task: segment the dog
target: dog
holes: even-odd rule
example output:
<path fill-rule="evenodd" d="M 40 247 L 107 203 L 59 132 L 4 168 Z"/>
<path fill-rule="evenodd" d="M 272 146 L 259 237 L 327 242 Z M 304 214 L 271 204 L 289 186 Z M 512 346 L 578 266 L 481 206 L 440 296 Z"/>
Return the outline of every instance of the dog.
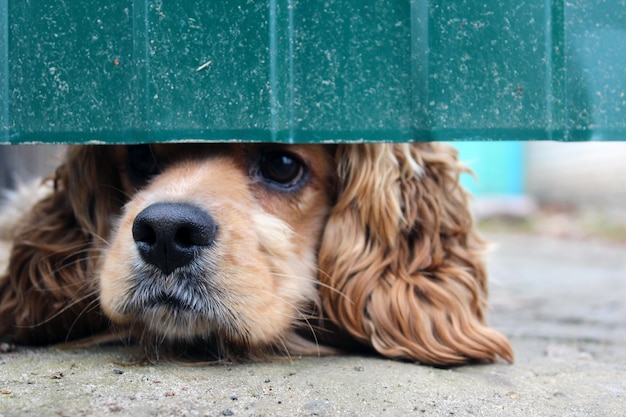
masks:
<path fill-rule="evenodd" d="M 46 344 L 66 342 L 109 332 L 155 350 L 160 346 L 193 347 L 209 357 L 224 360 L 255 360 L 269 356 L 325 354 L 355 350 L 370 351 L 386 357 L 439 366 L 514 360 L 508 339 L 486 325 L 487 279 L 483 256 L 487 244 L 475 230 L 466 192 L 459 184 L 459 175 L 466 171 L 453 147 L 437 143 L 298 145 L 266 144 L 180 144 L 82 145 L 69 147 L 61 165 L 40 187 L 36 198 L 14 198 L 0 214 L 0 236 L 11 249 L 0 276 L 0 337 L 19 344 Z"/>

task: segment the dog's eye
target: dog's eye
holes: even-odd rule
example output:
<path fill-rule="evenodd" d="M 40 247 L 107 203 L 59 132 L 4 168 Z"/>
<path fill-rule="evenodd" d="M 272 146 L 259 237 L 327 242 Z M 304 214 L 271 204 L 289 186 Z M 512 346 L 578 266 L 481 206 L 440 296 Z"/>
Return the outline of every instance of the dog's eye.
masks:
<path fill-rule="evenodd" d="M 149 145 L 134 145 L 129 147 L 128 152 L 128 166 L 132 181 L 138 183 L 144 182 L 159 173 L 159 166 L 155 156 Z"/>
<path fill-rule="evenodd" d="M 297 186 L 304 176 L 305 172 L 304 165 L 300 159 L 289 153 L 277 151 L 267 153 L 262 156 L 260 163 L 260 174 L 267 180 L 284 188 L 291 188 Z"/>

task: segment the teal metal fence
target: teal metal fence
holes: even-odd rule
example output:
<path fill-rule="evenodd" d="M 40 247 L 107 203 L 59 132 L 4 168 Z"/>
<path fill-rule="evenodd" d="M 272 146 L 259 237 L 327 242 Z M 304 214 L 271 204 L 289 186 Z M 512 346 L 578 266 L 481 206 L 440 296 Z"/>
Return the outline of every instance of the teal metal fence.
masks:
<path fill-rule="evenodd" d="M 626 0 L 584 1 L 547 0 L 457 1 L 431 0 L 312 0 L 195 0 L 183 1 L 141 0 L 76 1 L 56 0 L 0 0 L 0 143 L 130 142 L 175 140 L 316 142 L 339 141 L 478 140 L 621 140 L 626 138 Z"/>

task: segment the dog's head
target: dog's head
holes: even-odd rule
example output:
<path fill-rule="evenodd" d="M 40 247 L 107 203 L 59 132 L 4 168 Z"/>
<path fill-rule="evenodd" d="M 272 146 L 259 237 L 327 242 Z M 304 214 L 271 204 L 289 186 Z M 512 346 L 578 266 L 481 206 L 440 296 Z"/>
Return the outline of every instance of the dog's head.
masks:
<path fill-rule="evenodd" d="M 248 348 L 289 342 L 285 339 L 297 321 L 309 317 L 311 303 L 317 300 L 317 270 L 316 255 L 332 197 L 334 175 L 332 158 L 326 147 L 294 146 L 288 148 L 268 145 L 220 146 L 155 145 L 120 148 L 117 155 L 124 191 L 132 196 L 124 206 L 122 215 L 110 240 L 99 275 L 101 292 L 100 299 L 104 311 L 116 323 L 143 328 L 150 333 L 172 339 L 214 339 L 218 342 Z"/>
<path fill-rule="evenodd" d="M 80 320 L 96 302 L 112 322 L 151 344 L 156 340 L 181 341 L 214 347 L 219 355 L 255 355 L 268 352 L 313 353 L 317 336 L 330 345 L 345 336 L 384 355 L 441 365 L 494 360 L 498 355 L 510 361 L 513 357 L 507 340 L 484 324 L 487 288 L 482 256 L 483 243 L 474 230 L 465 195 L 457 180 L 462 169 L 452 148 L 430 144 L 308 145 L 230 144 L 178 144 L 72 148 L 57 175 L 57 191 L 34 208 L 29 226 L 20 233 L 38 236 L 16 241 L 8 274 L 0 283 L 0 310 L 8 311 L 6 305 L 30 309 L 31 317 L 13 314 L 14 322 L 48 323 L 47 339 L 53 322 L 84 333 Z M 72 249 L 62 248 L 35 259 L 57 264 L 56 269 L 42 266 L 25 271 L 27 251 L 37 251 L 63 233 L 73 235 Z M 58 305 L 52 308 L 38 292 L 20 295 L 20 307 L 6 298 L 23 291 L 26 278 L 54 295 Z M 72 292 L 67 290 L 71 274 L 84 282 L 74 282 Z M 64 220 L 50 226 L 51 216 Z"/>

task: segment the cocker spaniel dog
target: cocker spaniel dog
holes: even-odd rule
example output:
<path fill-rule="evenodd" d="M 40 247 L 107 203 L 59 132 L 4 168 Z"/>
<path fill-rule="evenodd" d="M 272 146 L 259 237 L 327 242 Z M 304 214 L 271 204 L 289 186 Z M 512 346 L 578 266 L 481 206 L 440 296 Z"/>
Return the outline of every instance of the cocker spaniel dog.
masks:
<path fill-rule="evenodd" d="M 389 357 L 440 366 L 514 359 L 507 338 L 485 325 L 487 284 L 482 255 L 485 244 L 474 229 L 465 191 L 458 185 L 459 174 L 464 171 L 453 148 L 437 143 L 403 144 L 282 145 L 278 144 L 173 144 L 70 147 L 56 174 L 45 182 L 36 198 L 14 198 L 0 215 L 0 237 L 10 249 L 4 266 L 0 257 L 0 337 L 17 343 L 40 344 L 64 342 L 108 332 L 134 341 L 148 350 L 162 346 L 193 347 L 213 358 L 235 360 L 365 349 Z"/>

